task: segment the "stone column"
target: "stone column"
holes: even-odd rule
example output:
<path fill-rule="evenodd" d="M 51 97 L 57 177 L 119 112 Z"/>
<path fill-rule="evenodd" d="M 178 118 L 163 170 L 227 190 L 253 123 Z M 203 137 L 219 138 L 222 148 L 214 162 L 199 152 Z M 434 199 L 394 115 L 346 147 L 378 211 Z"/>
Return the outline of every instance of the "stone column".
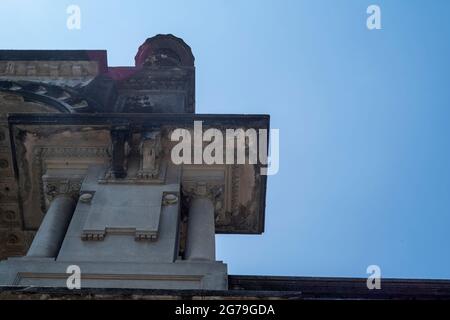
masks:
<path fill-rule="evenodd" d="M 74 211 L 76 203 L 74 199 L 68 195 L 58 195 L 51 203 L 49 208 L 29 249 L 27 255 L 29 257 L 56 257 L 58 253 Z"/>
<path fill-rule="evenodd" d="M 200 260 L 215 261 L 215 230 L 214 207 L 214 203 L 208 196 L 206 192 L 198 192 L 191 197 L 188 219 L 188 225 L 185 258 L 188 260 Z"/>

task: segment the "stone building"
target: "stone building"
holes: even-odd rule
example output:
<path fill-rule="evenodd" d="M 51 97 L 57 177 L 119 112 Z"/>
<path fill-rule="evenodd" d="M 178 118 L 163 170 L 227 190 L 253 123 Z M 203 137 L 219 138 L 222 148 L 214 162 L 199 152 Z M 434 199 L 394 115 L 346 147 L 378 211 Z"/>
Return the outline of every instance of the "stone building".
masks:
<path fill-rule="evenodd" d="M 228 276 L 227 265 L 215 258 L 215 234 L 261 234 L 264 230 L 266 176 L 261 174 L 261 164 L 216 164 L 194 163 L 175 164 L 171 158 L 171 151 L 176 143 L 170 137 L 180 127 L 192 133 L 195 121 L 201 121 L 204 130 L 214 129 L 224 133 L 228 129 L 255 129 L 265 133 L 269 127 L 269 115 L 212 115 L 195 113 L 195 76 L 194 57 L 189 46 L 182 40 L 171 35 L 158 35 L 148 39 L 139 47 L 133 67 L 109 67 L 106 51 L 84 50 L 0 50 L 0 259 L 6 259 L 0 263 L 1 297 L 32 297 L 46 292 L 60 298 L 71 297 L 71 292 L 65 291 L 69 266 L 78 266 L 81 272 L 82 293 L 121 297 L 127 289 L 142 295 L 159 296 L 272 297 L 284 298 L 321 297 L 343 298 L 380 297 L 411 297 L 411 292 L 417 292 L 416 297 L 449 297 L 450 284 L 444 281 L 432 282 L 388 282 L 383 291 L 372 293 L 366 290 L 364 279 Z M 244 151 L 250 149 L 248 139 Z"/>
<path fill-rule="evenodd" d="M 193 131 L 195 120 L 202 125 L 202 132 L 209 128 L 225 132 L 226 129 L 268 129 L 269 117 L 265 115 L 195 115 L 195 76 L 194 57 L 189 47 L 182 40 L 171 35 L 159 35 L 145 41 L 138 51 L 134 67 L 108 67 L 105 51 L 0 51 L 0 97 L 2 119 L 1 180 L 1 257 L 24 256 L 10 259 L 0 267 L 0 283 L 12 285 L 66 286 L 66 266 L 75 265 L 81 269 L 84 286 L 101 288 L 112 287 L 174 289 L 227 289 L 227 265 L 215 259 L 215 233 L 259 234 L 263 232 L 266 177 L 260 174 L 258 164 L 189 163 L 175 164 L 171 158 L 171 151 L 175 144 L 171 136 L 175 130 Z"/>

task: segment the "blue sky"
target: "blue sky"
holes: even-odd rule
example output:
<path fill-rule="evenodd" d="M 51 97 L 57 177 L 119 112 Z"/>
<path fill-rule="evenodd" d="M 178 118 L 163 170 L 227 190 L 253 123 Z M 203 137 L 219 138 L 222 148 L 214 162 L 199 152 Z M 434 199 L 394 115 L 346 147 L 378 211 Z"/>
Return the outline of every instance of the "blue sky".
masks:
<path fill-rule="evenodd" d="M 266 232 L 261 236 L 218 235 L 218 257 L 229 264 L 229 273 L 236 274 L 299 275 L 310 276 L 366 276 L 367 265 L 378 264 L 384 277 L 421 278 L 450 278 L 450 42 L 450 1 L 374 0 L 210 1 L 109 1 L 1 0 L 0 36 L 2 49 L 108 49 L 109 64 L 115 66 L 132 65 L 139 45 L 147 38 L 159 33 L 172 33 L 184 39 L 193 48 L 197 70 L 197 113 L 266 113 L 271 115 L 271 127 L 280 129 L 280 173 L 269 177 L 266 216 Z M 80 5 L 82 17 L 81 30 L 69 31 L 66 27 L 66 7 L 71 4 Z M 366 9 L 372 3 L 381 7 L 382 30 L 369 31 L 366 27 Z"/>

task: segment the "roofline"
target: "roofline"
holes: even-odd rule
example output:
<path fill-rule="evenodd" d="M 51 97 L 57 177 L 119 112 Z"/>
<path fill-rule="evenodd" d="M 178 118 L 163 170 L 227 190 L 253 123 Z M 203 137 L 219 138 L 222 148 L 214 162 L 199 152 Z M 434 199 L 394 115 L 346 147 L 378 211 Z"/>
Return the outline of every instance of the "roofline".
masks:
<path fill-rule="evenodd" d="M 193 121 L 203 121 L 206 126 L 216 125 L 247 126 L 251 125 L 259 129 L 268 129 L 271 116 L 262 114 L 204 114 L 182 113 L 126 113 L 114 114 L 104 113 L 66 114 L 44 113 L 9 113 L 7 121 L 11 124 L 53 125 L 153 125 L 151 126 L 164 125 L 191 125 Z"/>
<path fill-rule="evenodd" d="M 75 295 L 79 299 L 86 297 L 90 299 L 96 299 L 97 295 L 103 299 L 111 299 L 115 298 L 126 299 L 140 297 L 144 299 L 164 299 L 176 297 L 183 299 L 191 299 L 201 297 L 205 299 L 250 299 L 254 300 L 263 299 L 314 300 L 450 300 L 450 280 L 440 279 L 382 279 L 381 290 L 369 290 L 366 285 L 366 278 L 309 277 L 271 276 L 260 276 L 228 275 L 229 290 L 182 290 L 148 289 L 100 288 L 83 288 L 74 292 L 66 288 L 46 287 L 0 286 L 0 300 L 3 294 L 10 298 L 20 295 L 21 299 L 45 294 L 54 299 L 71 297 Z"/>

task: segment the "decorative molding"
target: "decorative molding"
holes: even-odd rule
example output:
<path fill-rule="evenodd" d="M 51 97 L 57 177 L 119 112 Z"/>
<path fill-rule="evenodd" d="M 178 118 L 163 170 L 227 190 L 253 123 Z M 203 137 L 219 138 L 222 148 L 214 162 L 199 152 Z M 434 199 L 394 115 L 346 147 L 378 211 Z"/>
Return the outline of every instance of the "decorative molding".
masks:
<path fill-rule="evenodd" d="M 84 241 L 103 241 L 107 235 L 130 235 L 134 236 L 135 241 L 157 241 L 158 237 L 158 231 L 153 231 L 141 230 L 134 228 L 106 228 L 103 230 L 83 230 L 82 232 L 81 239 Z"/>
<path fill-rule="evenodd" d="M 75 78 L 92 77 L 98 75 L 98 63 L 95 61 L 0 61 L 0 78 L 31 77 L 41 77 L 58 78 L 62 77 L 67 78 Z"/>
<path fill-rule="evenodd" d="M 183 275 L 154 274 L 121 274 L 87 273 L 83 273 L 82 278 L 84 280 L 110 280 L 147 281 L 178 281 L 195 282 L 200 284 L 204 276 L 202 275 L 195 275 L 191 274 Z M 13 285 L 20 285 L 20 282 L 24 279 L 67 279 L 68 275 L 67 273 L 48 273 L 26 272 L 19 272 Z"/>
<path fill-rule="evenodd" d="M 148 231 L 140 230 L 136 230 L 135 233 L 135 240 L 138 241 L 143 241 L 147 240 L 152 241 L 157 241 L 158 237 L 158 232 Z"/>
<path fill-rule="evenodd" d="M 88 146 L 69 147 L 57 146 L 52 146 L 48 147 L 44 146 L 36 146 L 34 151 L 35 157 L 39 157 L 43 159 L 56 158 L 109 158 L 109 148 L 106 146 L 94 146 L 96 147 Z"/>
<path fill-rule="evenodd" d="M 103 229 L 102 231 L 96 230 L 83 230 L 81 237 L 82 240 L 85 241 L 103 241 L 105 237 L 106 233 Z"/>
<path fill-rule="evenodd" d="M 103 184 L 164 184 L 167 168 L 167 162 L 162 162 L 157 176 L 153 178 L 148 177 L 140 177 L 136 174 L 137 175 L 132 175 L 117 179 L 112 175 L 111 170 L 106 170 L 104 176 L 98 180 L 98 183 Z"/>

